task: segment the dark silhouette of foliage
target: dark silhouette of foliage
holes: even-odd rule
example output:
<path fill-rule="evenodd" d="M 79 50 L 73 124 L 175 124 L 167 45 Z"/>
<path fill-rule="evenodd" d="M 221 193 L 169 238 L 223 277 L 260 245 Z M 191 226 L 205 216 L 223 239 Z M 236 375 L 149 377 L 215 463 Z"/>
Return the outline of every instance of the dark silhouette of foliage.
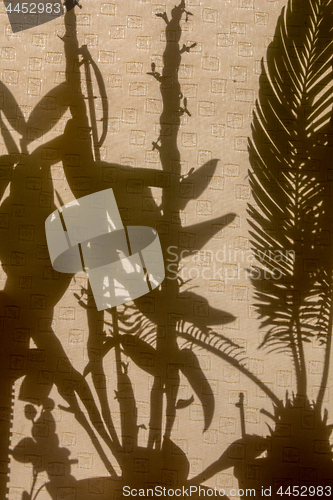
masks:
<path fill-rule="evenodd" d="M 256 106 L 249 149 L 253 170 L 249 172 L 253 195 L 257 205 L 249 207 L 252 242 L 255 253 L 262 258 L 270 288 L 266 293 L 261 280 L 254 279 L 253 284 L 256 290 L 256 300 L 262 319 L 262 325 L 267 331 L 262 344 L 273 352 L 286 353 L 292 355 L 297 381 L 297 394 L 304 396 L 307 391 L 306 363 L 304 345 L 316 337 L 326 345 L 326 366 L 330 357 L 331 343 L 331 298 L 332 280 L 331 229 L 332 219 L 327 184 L 329 176 L 332 127 L 331 119 L 333 97 L 332 86 L 332 1 L 305 1 L 300 13 L 296 2 L 289 2 L 279 18 L 275 36 L 277 46 L 271 45 L 268 50 L 266 64 L 262 61 L 259 96 Z M 325 374 L 322 387 L 328 379 Z M 277 259 L 278 254 L 284 257 Z"/>
<path fill-rule="evenodd" d="M 252 137 L 249 142 L 251 168 L 249 175 L 253 195 L 256 205 L 250 205 L 249 210 L 253 251 L 263 264 L 252 270 L 252 283 L 256 292 L 255 299 L 261 319 L 261 326 L 266 332 L 261 346 L 280 356 L 287 355 L 292 357 L 296 378 L 296 394 L 291 397 L 287 394 L 284 406 L 275 407 L 274 415 L 266 414 L 276 423 L 270 434 L 265 457 L 258 458 L 251 464 L 258 469 L 263 487 L 272 487 L 273 498 L 279 498 L 277 488 L 319 486 L 330 485 L 333 472 L 332 454 L 330 443 L 331 426 L 327 425 L 327 409 L 322 416 L 322 406 L 328 379 L 332 336 L 332 225 L 331 196 L 328 190 L 332 145 L 332 108 L 333 4 L 331 0 L 306 0 L 301 5 L 294 0 L 290 0 L 278 19 L 274 40 L 267 50 L 267 62 L 262 61 L 259 95 L 253 116 Z M 323 345 L 323 374 L 316 402 L 309 402 L 307 378 L 307 346 L 315 340 Z M 255 478 L 246 475 L 246 470 L 235 466 L 235 476 L 249 487 Z M 320 498 L 320 490 L 315 489 L 314 498 Z M 259 277 L 264 269 L 265 279 Z"/>

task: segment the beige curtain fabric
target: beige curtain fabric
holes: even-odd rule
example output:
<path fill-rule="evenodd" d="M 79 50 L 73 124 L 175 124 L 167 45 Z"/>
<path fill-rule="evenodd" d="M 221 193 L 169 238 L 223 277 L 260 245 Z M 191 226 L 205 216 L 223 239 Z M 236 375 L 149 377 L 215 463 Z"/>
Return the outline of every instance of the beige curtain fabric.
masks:
<path fill-rule="evenodd" d="M 331 409 L 330 378 L 318 416 L 311 405 L 321 389 L 326 345 L 317 334 L 304 343 L 308 402 L 292 399 L 299 383 L 290 347 L 259 349 L 271 327 L 255 306 L 267 299 L 273 316 L 278 310 L 269 298 L 276 292 L 269 272 L 264 280 L 265 258 L 253 257 L 254 241 L 271 252 L 279 269 L 282 254 L 289 263 L 294 259 L 295 243 L 280 248 L 269 241 L 285 230 L 279 222 L 256 232 L 253 208 L 261 211 L 260 188 L 254 194 L 248 143 L 253 133 L 253 114 L 268 45 L 275 41 L 277 21 L 285 2 L 281 0 L 188 0 L 175 6 L 175 2 L 82 0 L 82 5 L 45 24 L 13 33 L 4 7 L 1 3 L 1 139 L 0 178 L 2 194 L 0 211 L 2 312 L 3 439 L 1 460 L 4 494 L 10 500 L 54 500 L 117 499 L 134 496 L 130 489 L 142 489 L 141 497 L 150 498 L 146 490 L 159 485 L 168 489 L 191 488 L 207 487 L 201 493 L 224 491 L 229 498 L 246 498 L 239 488 L 258 488 L 274 488 L 280 479 L 285 488 L 299 484 L 329 486 L 330 470 L 329 432 L 322 430 L 324 408 Z M 104 311 L 97 311 L 86 272 L 64 275 L 52 269 L 45 237 L 45 219 L 55 210 L 83 196 L 112 187 L 124 226 L 148 226 L 158 231 L 167 275 L 160 287 L 136 300 Z M 267 143 L 278 136 L 282 124 L 266 123 L 267 136 L 258 129 L 256 147 L 263 142 L 264 163 L 270 165 Z M 299 410 L 274 420 L 274 405 L 293 401 Z M 285 302 L 302 296 L 303 277 L 297 286 L 286 287 Z M 313 241 L 303 233 L 293 238 L 302 244 L 296 254 Z M 307 462 L 301 443 L 311 441 Z M 329 78 L 322 82 L 324 99 L 330 84 Z M 272 462 L 272 448 L 280 475 L 276 476 Z M 291 468 L 297 477 L 291 481 L 286 471 Z M 266 218 L 274 217 L 274 210 L 268 206 Z M 261 266 L 260 287 L 255 269 Z M 273 200 L 276 192 L 273 185 L 268 197 Z M 270 101 L 262 102 L 265 114 Z M 313 0 L 314 10 L 323 2 Z M 275 437 L 269 443 L 270 427 Z M 317 181 L 329 183 L 329 177 Z"/>

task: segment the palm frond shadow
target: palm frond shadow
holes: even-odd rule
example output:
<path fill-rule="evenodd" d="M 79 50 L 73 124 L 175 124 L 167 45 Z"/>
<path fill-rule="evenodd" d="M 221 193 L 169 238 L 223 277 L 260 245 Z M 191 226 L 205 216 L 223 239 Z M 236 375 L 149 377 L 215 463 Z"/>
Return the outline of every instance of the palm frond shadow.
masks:
<path fill-rule="evenodd" d="M 333 137 L 332 106 L 333 102 L 332 71 L 333 44 L 332 37 L 333 4 L 330 0 L 307 0 L 300 13 L 298 2 L 290 1 L 278 20 L 274 40 L 268 49 L 266 62 L 262 61 L 259 96 L 253 116 L 252 137 L 248 143 L 252 169 L 248 173 L 255 203 L 248 207 L 251 240 L 254 252 L 261 264 L 252 269 L 252 283 L 256 292 L 255 298 L 261 320 L 261 326 L 265 333 L 261 346 L 275 353 L 286 352 L 292 357 L 297 381 L 297 394 L 307 395 L 307 377 L 305 351 L 305 344 L 316 340 L 325 345 L 325 365 L 321 393 L 327 381 L 327 366 L 330 359 L 332 326 L 332 258 L 331 235 L 333 218 L 330 206 L 330 184 Z"/>

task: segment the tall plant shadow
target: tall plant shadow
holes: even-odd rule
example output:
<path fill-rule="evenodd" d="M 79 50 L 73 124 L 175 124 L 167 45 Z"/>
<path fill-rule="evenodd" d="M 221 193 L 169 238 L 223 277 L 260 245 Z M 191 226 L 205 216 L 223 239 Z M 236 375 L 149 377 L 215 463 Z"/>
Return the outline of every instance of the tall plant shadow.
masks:
<path fill-rule="evenodd" d="M 203 311 L 193 323 L 191 303 L 184 297 L 185 307 L 178 305 L 177 299 L 183 298 L 178 280 L 167 280 L 162 287 L 136 303 L 137 311 L 158 325 L 156 349 L 135 333 L 119 336 L 117 309 L 112 310 L 113 321 L 110 329 L 107 324 L 101 335 L 96 334 L 96 324 L 104 321 L 103 314 L 97 312 L 89 289 L 86 304 L 89 328 L 88 351 L 89 363 L 82 375 L 74 368 L 53 329 L 54 308 L 66 291 L 73 276 L 60 274 L 52 269 L 47 252 L 43 222 L 55 208 L 51 166 L 61 161 L 70 187 L 76 198 L 112 186 L 120 208 L 130 213 L 131 224 L 156 226 L 160 234 L 164 253 L 171 241 L 179 242 L 195 238 L 195 248 L 200 249 L 216 231 L 220 230 L 234 218 L 233 213 L 179 230 L 179 211 L 185 207 L 189 200 L 197 198 L 207 186 L 217 164 L 216 159 L 182 178 L 177 140 L 181 114 L 188 112 L 185 101 L 182 109 L 178 72 L 182 53 L 191 49 L 178 44 L 181 35 L 180 22 L 186 10 L 184 1 L 175 7 L 169 22 L 166 14 L 161 14 L 166 23 L 166 44 L 163 73 L 159 77 L 152 67 L 152 75 L 160 82 L 164 105 L 161 117 L 161 136 L 152 146 L 159 150 L 163 171 L 132 168 L 100 161 L 100 149 L 106 136 L 108 121 L 108 103 L 102 76 L 86 46 L 79 48 L 76 36 L 76 20 L 73 2 L 68 2 L 63 40 L 66 59 L 66 80 L 43 97 L 26 121 L 10 90 L 1 84 L 4 95 L 2 134 L 9 154 L 0 158 L 3 169 L 2 195 L 10 185 L 10 192 L 1 205 L 1 213 L 7 244 L 1 250 L 1 261 L 7 276 L 2 296 L 3 332 L 1 354 L 1 375 L 8 383 L 8 389 L 2 392 L 1 407 L 11 409 L 11 389 L 13 381 L 23 376 L 19 398 L 45 408 L 53 383 L 68 405 L 65 409 L 71 412 L 86 431 L 112 480 L 119 479 L 105 450 L 106 446 L 122 467 L 122 477 L 130 484 L 140 479 L 133 474 L 133 460 L 149 460 L 156 472 L 156 482 L 170 484 L 187 482 L 188 461 L 185 455 L 170 439 L 177 410 L 192 404 L 194 398 L 179 400 L 177 396 L 181 372 L 186 376 L 195 394 L 202 404 L 205 430 L 209 427 L 214 411 L 214 395 L 193 351 L 177 347 L 177 330 L 180 320 L 190 322 L 201 335 L 208 336 L 210 326 L 232 321 L 233 317 L 210 306 L 206 299 L 192 293 L 192 298 Z M 122 351 L 143 369 L 142 355 L 152 359 L 153 364 L 145 368 L 155 378 L 151 394 L 151 417 L 147 449 L 137 446 L 137 427 L 135 413 L 135 399 L 122 357 Z M 107 391 L 102 381 L 105 376 L 102 360 L 109 348 L 114 348 L 117 364 L 118 387 L 117 398 L 122 414 L 130 415 L 122 422 L 122 437 L 118 437 L 114 425 Z M 68 109 L 71 114 L 63 134 L 37 148 L 29 155 L 28 148 L 56 125 Z M 94 101 L 91 67 L 94 71 L 102 102 L 102 134 L 99 138 Z M 3 434 L 1 454 L 6 472 L 10 422 L 9 418 L 2 426 Z M 240 346 L 215 334 L 222 350 L 241 351 Z M 158 207 L 152 198 L 150 186 L 160 187 L 163 191 L 162 207 Z M 77 91 L 82 82 L 79 69 L 83 62 L 85 68 L 87 96 Z M 92 372 L 93 386 L 99 398 L 95 401 L 85 377 Z M 21 136 L 20 146 L 16 144 L 6 122 Z M 166 400 L 166 430 L 162 436 L 164 396 Z M 6 473 L 0 490 L 6 495 Z M 29 270 L 30 276 L 21 275 L 25 265 Z M 47 489 L 56 496 L 51 480 Z M 87 115 L 85 99 L 87 97 L 90 120 Z M 13 450 L 13 457 L 19 458 L 18 450 Z M 31 338 L 37 348 L 30 349 Z M 138 203 L 142 198 L 144 203 L 138 210 Z M 51 286 L 45 288 L 45 280 L 49 280 Z M 121 318 L 127 322 L 127 312 Z M 168 469 L 172 464 L 177 469 Z"/>
<path fill-rule="evenodd" d="M 268 48 L 267 63 L 262 62 L 259 95 L 253 117 L 252 138 L 248 144 L 252 169 L 249 174 L 255 204 L 249 207 L 253 251 L 261 264 L 251 270 L 256 303 L 264 335 L 261 347 L 278 356 L 289 356 L 293 364 L 296 382 L 296 394 L 291 397 L 287 394 L 284 409 L 276 410 L 272 418 L 276 428 L 271 431 L 271 446 L 266 458 L 257 460 L 267 485 L 278 486 L 329 486 L 333 471 L 330 441 L 331 428 L 327 423 L 327 411 L 322 412 L 324 397 L 327 390 L 332 338 L 332 220 L 330 181 L 333 128 L 332 114 L 333 6 L 332 1 L 306 0 L 301 7 L 296 1 L 290 0 L 282 12 L 277 24 L 274 40 Z M 312 347 L 316 344 L 322 346 L 322 371 L 320 384 L 315 394 L 311 393 L 308 381 L 308 365 Z M 315 490 L 315 497 L 320 496 L 320 490 Z"/>
<path fill-rule="evenodd" d="M 110 349 L 114 349 L 117 363 L 118 383 L 117 397 L 121 413 L 127 416 L 123 419 L 119 447 L 115 455 L 121 467 L 123 483 L 134 486 L 143 483 L 142 469 L 137 476 L 132 465 L 135 460 L 144 463 L 149 473 L 149 482 L 173 486 L 186 484 L 189 466 L 186 456 L 171 440 L 171 434 L 177 410 L 193 404 L 194 398 L 179 400 L 177 395 L 180 382 L 180 371 L 185 375 L 194 393 L 202 404 L 205 430 L 210 426 L 214 410 L 214 396 L 209 383 L 201 369 L 195 353 L 188 349 L 180 349 L 177 343 L 178 329 L 180 321 L 192 322 L 193 327 L 207 335 L 210 325 L 217 325 L 234 320 L 232 316 L 210 306 L 206 299 L 192 293 L 192 301 L 186 298 L 179 304 L 183 297 L 179 281 L 168 276 L 162 286 L 141 299 L 134 301 L 137 312 L 127 308 L 121 314 L 114 307 L 111 311 L 112 322 L 109 334 L 96 336 L 96 321 L 103 321 L 103 313 L 98 313 L 93 307 L 93 300 L 90 290 L 86 290 L 87 300 L 82 296 L 79 301 L 87 308 L 89 327 L 89 351 L 92 356 L 83 374 L 92 373 L 93 381 L 105 376 L 103 364 L 103 358 Z M 158 230 L 164 255 L 170 243 L 185 240 L 190 235 L 195 241 L 195 249 L 201 249 L 215 231 L 221 230 L 235 215 L 222 216 L 193 226 L 181 228 L 179 213 L 191 199 L 198 198 L 207 186 L 217 164 L 216 159 L 183 178 L 180 169 L 180 155 L 177 144 L 181 115 L 188 112 L 185 101 L 182 108 L 178 71 L 182 54 L 190 51 L 187 46 L 179 47 L 181 34 L 180 21 L 185 12 L 185 2 L 181 3 L 172 10 L 170 21 L 166 13 L 160 15 L 166 23 L 166 44 L 162 74 L 157 73 L 154 63 L 150 73 L 160 84 L 163 101 L 163 109 L 160 120 L 160 135 L 153 145 L 160 155 L 162 170 L 131 169 L 113 165 L 115 175 L 107 177 L 114 191 L 119 207 L 125 206 L 130 213 L 130 224 L 149 224 Z M 82 125 L 88 123 L 83 99 L 82 106 L 68 123 L 65 130 L 61 152 L 64 168 L 70 187 L 76 197 L 102 189 L 106 185 L 103 173 L 110 165 L 98 159 L 97 131 L 92 133 L 93 145 L 89 139 L 84 142 L 75 140 Z M 122 359 L 123 353 L 154 378 L 151 394 L 149 433 L 147 447 L 138 446 L 135 401 L 127 371 Z M 100 401 L 105 422 L 112 422 L 112 412 L 105 389 L 95 385 Z M 76 173 L 66 161 L 69 155 L 77 155 L 80 166 L 80 179 L 85 179 L 87 188 L 82 189 Z M 156 186 L 162 188 L 162 205 L 157 207 L 147 186 Z M 204 313 L 193 319 L 193 301 L 203 308 Z M 225 339 L 229 348 L 241 351 L 240 347 Z M 151 338 L 149 328 L 157 324 L 156 333 Z M 127 334 L 120 331 L 119 321 L 125 325 Z M 164 398 L 166 402 L 166 423 L 163 412 Z M 192 194 L 186 189 L 189 185 L 194 188 Z M 142 329 L 142 321 L 146 322 L 146 328 Z M 98 362 L 95 356 L 96 352 L 100 353 Z M 161 430 L 165 424 L 164 436 Z"/>

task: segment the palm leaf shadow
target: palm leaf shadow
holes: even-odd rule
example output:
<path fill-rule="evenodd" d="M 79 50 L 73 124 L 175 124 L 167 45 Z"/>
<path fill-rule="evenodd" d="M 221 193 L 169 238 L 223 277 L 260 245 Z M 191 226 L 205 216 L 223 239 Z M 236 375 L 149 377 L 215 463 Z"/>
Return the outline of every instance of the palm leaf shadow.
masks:
<path fill-rule="evenodd" d="M 297 1 L 290 0 L 278 20 L 274 40 L 268 48 L 267 62 L 262 61 L 259 96 L 253 116 L 252 137 L 249 142 L 249 150 L 252 169 L 249 173 L 251 187 L 256 204 L 248 205 L 253 249 L 262 264 L 252 276 L 261 323 L 266 332 L 262 345 L 272 352 L 285 352 L 292 356 L 297 382 L 297 394 L 306 395 L 307 379 L 304 343 L 317 339 L 326 345 L 324 374 L 321 387 L 326 386 L 328 363 L 331 345 L 332 307 L 332 269 L 331 240 L 332 216 L 328 186 L 330 175 L 330 159 L 333 143 L 332 115 L 333 93 L 332 83 L 333 29 L 333 4 L 331 0 L 306 0 L 300 13 Z M 265 279 L 256 279 L 265 271 Z"/>

